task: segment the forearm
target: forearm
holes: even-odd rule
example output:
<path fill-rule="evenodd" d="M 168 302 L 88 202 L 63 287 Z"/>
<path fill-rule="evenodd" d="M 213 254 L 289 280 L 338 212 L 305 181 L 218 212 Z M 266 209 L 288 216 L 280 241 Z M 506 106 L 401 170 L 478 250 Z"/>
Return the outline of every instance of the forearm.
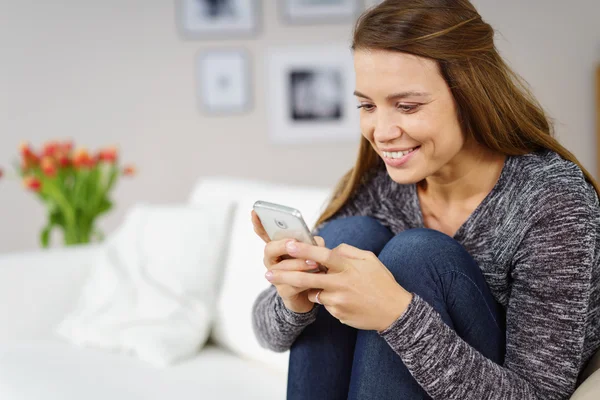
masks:
<path fill-rule="evenodd" d="M 318 308 L 317 306 L 311 311 L 307 313 L 296 313 L 291 311 L 286 308 L 281 298 L 278 294 L 275 287 L 271 286 L 262 292 L 255 301 L 253 308 L 253 326 L 255 334 L 261 346 L 277 352 L 283 352 L 289 350 L 296 339 L 306 326 L 315 321 Z"/>

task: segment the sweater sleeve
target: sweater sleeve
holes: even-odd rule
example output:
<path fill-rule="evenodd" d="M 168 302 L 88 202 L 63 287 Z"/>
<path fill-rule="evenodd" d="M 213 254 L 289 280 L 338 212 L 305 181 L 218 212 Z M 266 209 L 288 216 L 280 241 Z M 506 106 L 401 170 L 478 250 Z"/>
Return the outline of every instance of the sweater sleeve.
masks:
<path fill-rule="evenodd" d="M 260 345 L 276 352 L 283 352 L 289 350 L 296 339 L 307 325 L 311 324 L 316 318 L 319 305 L 317 305 L 310 311 L 306 313 L 297 313 L 290 310 L 285 306 L 275 287 L 271 285 L 260 294 L 253 305 L 253 317 L 252 319 L 254 332 Z"/>
<path fill-rule="evenodd" d="M 503 367 L 487 359 L 460 338 L 452 329 L 445 325 L 435 310 L 420 297 L 415 296 L 405 313 L 389 327 L 380 334 L 401 358 L 414 377 L 433 399 L 535 399 L 540 400 L 567 399 L 575 390 L 577 378 L 584 362 L 583 355 L 587 309 L 589 304 L 591 278 L 598 225 L 596 213 L 581 194 L 567 194 L 558 201 L 547 202 L 534 218 L 535 222 L 527 231 L 513 259 L 512 290 L 507 309 L 506 353 Z"/>

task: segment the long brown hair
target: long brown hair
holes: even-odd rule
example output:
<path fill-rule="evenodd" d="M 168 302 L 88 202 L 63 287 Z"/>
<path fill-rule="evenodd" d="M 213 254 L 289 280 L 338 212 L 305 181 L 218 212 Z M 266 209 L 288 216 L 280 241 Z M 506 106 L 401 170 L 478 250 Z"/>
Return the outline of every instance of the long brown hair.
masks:
<path fill-rule="evenodd" d="M 484 21 L 469 0 L 388 0 L 365 12 L 358 20 L 354 30 L 352 50 L 382 50 L 406 53 L 435 60 L 443 77 L 450 88 L 456 104 L 459 122 L 467 140 L 471 139 L 490 149 L 508 156 L 521 155 L 545 149 L 558 153 L 562 158 L 578 165 L 587 179 L 600 195 L 600 188 L 589 173 L 572 154 L 553 137 L 553 127 L 544 111 L 521 78 L 513 72 L 500 56 L 494 44 L 494 32 L 491 26 Z M 330 202 L 316 223 L 318 225 L 330 218 L 346 203 L 380 160 L 378 155 L 367 140 L 362 137 L 355 166 L 345 174 L 334 190 Z"/>

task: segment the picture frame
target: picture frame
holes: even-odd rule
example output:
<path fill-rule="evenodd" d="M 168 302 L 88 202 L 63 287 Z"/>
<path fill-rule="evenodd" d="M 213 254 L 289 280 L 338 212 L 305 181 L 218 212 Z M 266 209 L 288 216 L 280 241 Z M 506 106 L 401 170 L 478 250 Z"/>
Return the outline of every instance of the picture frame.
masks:
<path fill-rule="evenodd" d="M 269 124 L 269 136 L 272 143 L 281 145 L 304 144 L 319 142 L 357 142 L 360 138 L 359 113 L 357 109 L 357 102 L 353 95 L 354 87 L 354 70 L 351 52 L 346 44 L 333 44 L 295 47 L 273 47 L 268 50 L 267 59 L 267 104 Z"/>
<path fill-rule="evenodd" d="M 250 64 L 248 51 L 240 49 L 222 49 L 218 50 L 205 50 L 197 54 L 195 71 L 196 79 L 196 91 L 201 111 L 207 114 L 237 114 L 250 111 L 252 104 L 251 100 L 252 92 Z"/>
<path fill-rule="evenodd" d="M 345 22 L 352 21 L 360 12 L 359 0 L 279 0 L 279 4 L 283 20 L 291 24 L 331 23 L 332 22 Z"/>
<path fill-rule="evenodd" d="M 185 39 L 216 39 L 246 37 L 250 35 L 255 35 L 259 30 L 260 0 L 176 0 L 176 22 L 181 36 Z"/>

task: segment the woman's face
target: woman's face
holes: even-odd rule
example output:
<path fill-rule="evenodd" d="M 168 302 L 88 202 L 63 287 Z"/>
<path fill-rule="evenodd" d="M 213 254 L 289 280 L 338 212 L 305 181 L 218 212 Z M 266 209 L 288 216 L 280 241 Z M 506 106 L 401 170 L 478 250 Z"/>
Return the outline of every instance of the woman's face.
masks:
<path fill-rule="evenodd" d="M 361 132 L 385 162 L 388 173 L 393 180 L 402 184 L 415 183 L 434 175 L 445 175 L 443 171 L 450 169 L 451 162 L 463 148 L 465 140 L 458 122 L 455 104 L 450 89 L 441 75 L 435 61 L 400 52 L 357 50 L 354 54 L 354 62 L 356 77 L 356 96 L 359 102 Z"/>

